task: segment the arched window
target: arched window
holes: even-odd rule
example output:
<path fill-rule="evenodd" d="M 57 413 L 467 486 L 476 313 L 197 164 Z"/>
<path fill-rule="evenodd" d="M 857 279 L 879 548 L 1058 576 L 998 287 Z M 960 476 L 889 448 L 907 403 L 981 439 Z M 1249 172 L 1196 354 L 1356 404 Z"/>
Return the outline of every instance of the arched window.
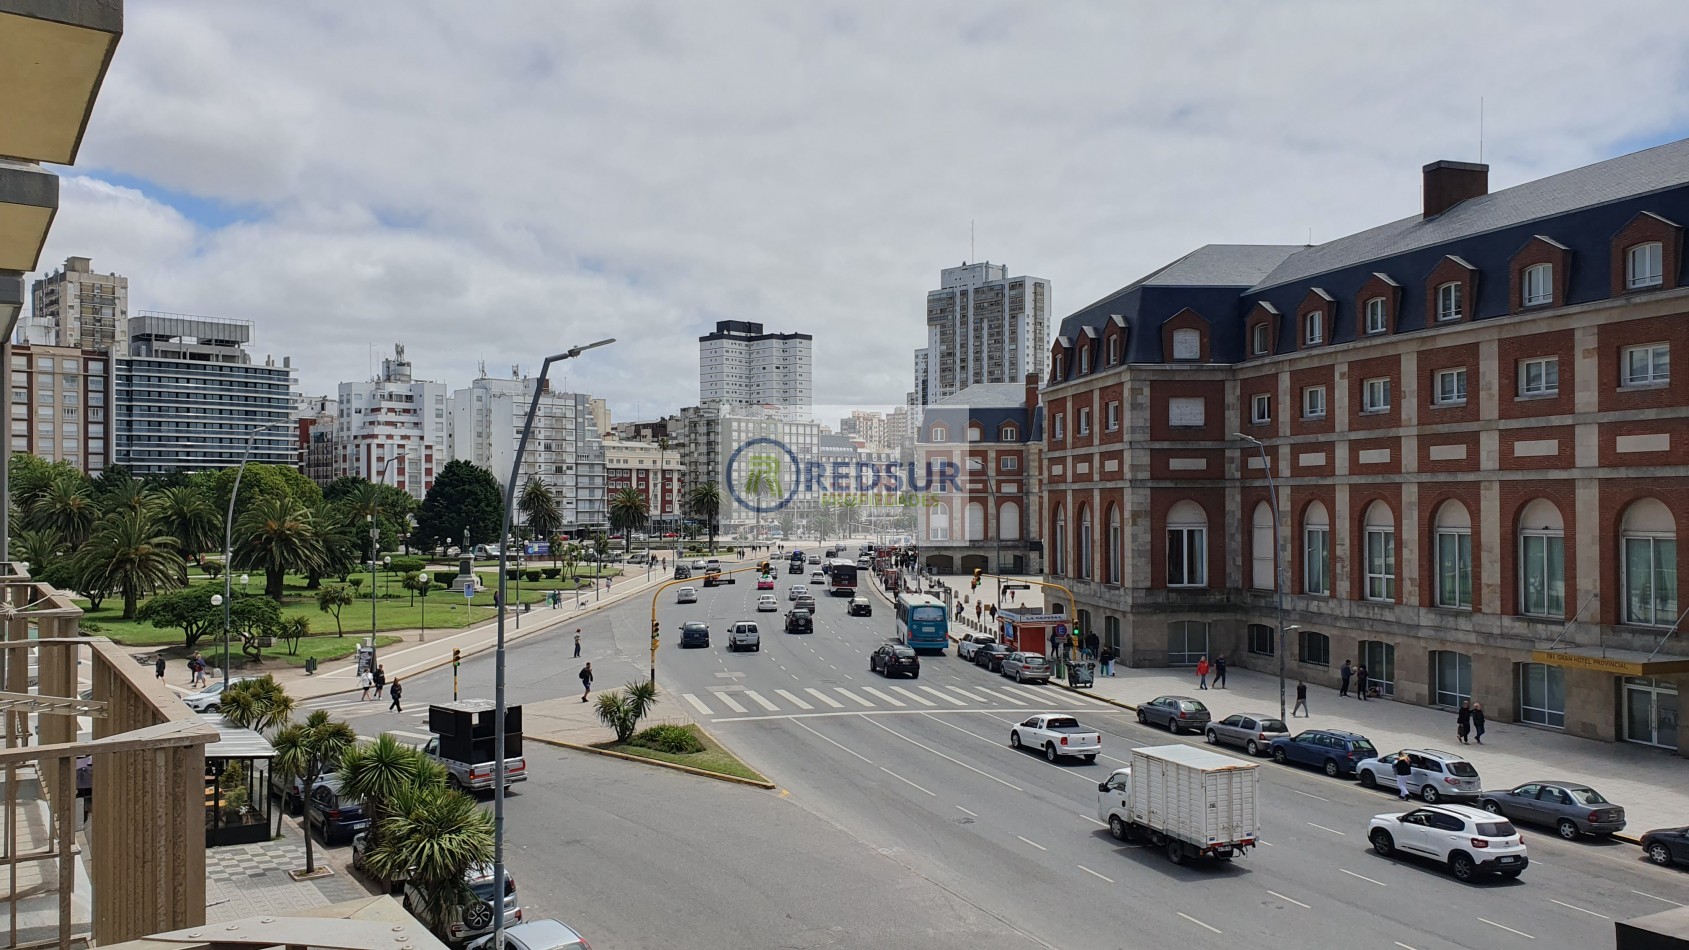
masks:
<path fill-rule="evenodd" d="M 1329 516 L 1323 503 L 1316 501 L 1309 505 L 1304 515 L 1303 574 L 1303 593 L 1329 597 L 1331 584 L 1330 527 Z"/>
<path fill-rule="evenodd" d="M 1472 609 L 1472 537 L 1470 516 L 1464 505 L 1456 501 L 1449 501 L 1440 506 L 1437 512 L 1435 526 L 1435 546 L 1437 585 L 1437 606 L 1447 608 Z"/>
<path fill-rule="evenodd" d="M 1395 563 L 1395 526 L 1392 512 L 1384 502 L 1375 502 L 1366 510 L 1364 526 L 1365 599 L 1377 601 L 1393 601 L 1395 597 L 1396 568 Z"/>
<path fill-rule="evenodd" d="M 1252 587 L 1259 590 L 1275 590 L 1275 565 L 1276 541 L 1272 508 L 1264 501 L 1257 504 L 1253 512 L 1251 525 Z"/>
<path fill-rule="evenodd" d="M 999 516 L 997 531 L 1000 540 L 1009 541 L 1020 539 L 1020 509 L 1017 503 L 1009 501 L 1003 503 L 999 508 Z"/>
<path fill-rule="evenodd" d="M 1000 430 L 999 441 L 1004 442 L 1011 442 L 1018 441 L 1018 429 L 1013 425 L 1004 425 Z"/>
<path fill-rule="evenodd" d="M 1080 508 L 1080 518 L 1076 572 L 1076 576 L 1088 579 L 1093 575 L 1093 527 L 1090 507 L 1086 505 Z"/>
<path fill-rule="evenodd" d="M 982 503 L 976 502 L 969 502 L 965 509 L 965 539 L 969 541 L 980 541 L 985 539 L 985 509 Z"/>
<path fill-rule="evenodd" d="M 1167 582 L 1168 587 L 1206 587 L 1206 513 L 1199 505 L 1189 500 L 1176 503 L 1170 510 L 1167 517 L 1167 556 L 1166 560 Z"/>
<path fill-rule="evenodd" d="M 1650 498 L 1634 502 L 1625 512 L 1621 528 L 1621 551 L 1626 623 L 1670 627 L 1676 620 L 1678 608 L 1677 603 L 1675 551 L 1675 521 L 1670 510 L 1658 500 Z"/>
<path fill-rule="evenodd" d="M 1050 572 L 1055 575 L 1065 575 L 1067 560 L 1066 555 L 1067 531 L 1065 506 L 1058 504 L 1053 512 L 1050 554 Z"/>
<path fill-rule="evenodd" d="M 1105 557 L 1106 566 L 1104 579 L 1111 584 L 1120 584 L 1122 576 L 1123 537 L 1121 517 L 1118 506 L 1111 505 L 1108 511 Z"/>
<path fill-rule="evenodd" d="M 1525 507 L 1519 518 L 1519 612 L 1524 615 L 1560 618 L 1565 616 L 1565 586 L 1564 531 L 1562 516 L 1558 508 L 1546 499 L 1535 499 Z"/>
<path fill-rule="evenodd" d="M 936 541 L 947 541 L 949 537 L 949 509 L 947 504 L 940 502 L 926 509 L 928 513 L 929 529 L 929 539 Z"/>

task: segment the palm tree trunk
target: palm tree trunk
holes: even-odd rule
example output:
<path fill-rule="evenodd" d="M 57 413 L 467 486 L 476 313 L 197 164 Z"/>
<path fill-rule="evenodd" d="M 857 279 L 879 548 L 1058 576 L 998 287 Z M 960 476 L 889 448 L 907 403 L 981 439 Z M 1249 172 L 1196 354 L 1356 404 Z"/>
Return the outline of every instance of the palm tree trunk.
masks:
<path fill-rule="evenodd" d="M 304 784 L 302 792 L 303 805 L 302 810 L 302 825 L 306 848 L 306 861 L 305 874 L 314 873 L 314 849 L 310 822 L 311 806 L 310 790 L 315 786 L 316 774 L 312 774 Z"/>
<path fill-rule="evenodd" d="M 121 620 L 133 620 L 137 611 L 139 595 L 138 589 L 131 585 L 125 585 L 123 590 L 124 600 L 124 609 Z"/>
<path fill-rule="evenodd" d="M 267 568 L 265 572 L 266 576 L 266 595 L 279 603 L 283 598 L 285 570 L 277 568 Z"/>

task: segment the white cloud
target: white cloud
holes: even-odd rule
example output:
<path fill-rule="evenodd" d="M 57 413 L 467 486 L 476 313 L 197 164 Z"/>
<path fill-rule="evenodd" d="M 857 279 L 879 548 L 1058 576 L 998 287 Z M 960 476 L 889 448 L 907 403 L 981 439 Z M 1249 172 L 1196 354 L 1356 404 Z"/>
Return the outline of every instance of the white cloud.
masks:
<path fill-rule="evenodd" d="M 909 384 L 910 351 L 924 340 L 923 301 L 940 268 L 967 257 L 969 220 L 978 222 L 978 255 L 1054 281 L 1057 318 L 1203 242 L 1324 240 L 1412 212 L 1418 201 L 1418 166 L 1436 158 L 1476 158 L 1480 96 L 1495 188 L 1576 166 L 1689 127 L 1689 26 L 1672 2 L 1633 2 L 1622 19 L 1583 3 L 994 4 L 506 3 L 390 2 L 134 3 L 75 174 L 117 173 L 249 210 L 243 223 L 203 229 L 141 194 L 71 177 L 45 261 L 78 253 L 131 277 L 132 306 L 254 319 L 261 351 L 293 355 L 309 392 L 367 373 L 370 347 L 405 341 L 420 374 L 463 386 L 483 358 L 492 371 L 607 334 L 622 342 L 570 366 L 570 384 L 649 414 L 696 400 L 696 336 L 728 317 L 816 334 L 817 402 L 896 402 Z"/>

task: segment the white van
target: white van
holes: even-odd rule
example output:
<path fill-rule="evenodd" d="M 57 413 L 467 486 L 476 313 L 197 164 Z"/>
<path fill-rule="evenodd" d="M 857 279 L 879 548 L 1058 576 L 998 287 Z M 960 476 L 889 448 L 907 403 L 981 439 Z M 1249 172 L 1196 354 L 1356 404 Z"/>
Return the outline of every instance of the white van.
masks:
<path fill-rule="evenodd" d="M 748 649 L 754 652 L 760 652 L 760 635 L 757 623 L 753 621 L 740 621 L 734 623 L 730 629 L 728 641 L 728 648 L 730 652 L 737 652 L 743 649 Z"/>
<path fill-rule="evenodd" d="M 704 570 L 720 570 L 722 566 L 720 560 L 717 558 L 709 558 L 705 563 Z"/>

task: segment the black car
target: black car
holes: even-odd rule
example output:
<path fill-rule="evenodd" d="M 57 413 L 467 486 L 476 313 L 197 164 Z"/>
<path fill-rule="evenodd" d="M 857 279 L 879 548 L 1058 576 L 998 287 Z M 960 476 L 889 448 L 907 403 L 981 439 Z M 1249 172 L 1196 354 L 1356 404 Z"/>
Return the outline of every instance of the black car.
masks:
<path fill-rule="evenodd" d="M 810 611 L 805 609 L 794 609 L 788 613 L 785 625 L 785 632 L 789 634 L 808 634 L 813 633 L 813 617 Z"/>
<path fill-rule="evenodd" d="M 887 677 L 899 674 L 906 674 L 911 678 L 918 678 L 920 671 L 920 661 L 914 650 L 906 646 L 888 643 L 878 648 L 870 657 L 870 672 L 878 672 Z"/>
<path fill-rule="evenodd" d="M 802 575 L 806 573 L 806 569 L 803 561 L 798 559 L 793 559 L 790 564 L 788 573 L 794 575 Z"/>
<path fill-rule="evenodd" d="M 974 651 L 972 657 L 975 664 L 994 672 L 1001 672 L 1003 660 L 1013 651 L 1006 645 L 999 643 L 987 643 L 980 646 Z"/>
<path fill-rule="evenodd" d="M 1656 865 L 1667 866 L 1674 864 L 1689 865 L 1689 827 L 1672 828 L 1651 830 L 1641 836 L 1640 843 L 1647 857 Z"/>
<path fill-rule="evenodd" d="M 691 577 L 692 573 L 690 567 L 685 564 L 679 564 L 674 568 L 673 579 L 687 579 Z"/>
<path fill-rule="evenodd" d="M 366 815 L 361 801 L 341 795 L 339 779 L 333 778 L 318 785 L 313 789 L 309 821 L 325 844 L 331 844 L 337 841 L 349 841 L 359 833 L 368 829 L 370 821 Z"/>
<path fill-rule="evenodd" d="M 852 598 L 848 605 L 847 611 L 849 616 L 872 616 L 872 602 L 865 597 L 859 595 Z"/>
<path fill-rule="evenodd" d="M 680 647 L 687 648 L 697 646 L 708 647 L 710 643 L 710 632 L 707 624 L 699 621 L 689 621 L 682 626 L 680 638 Z"/>

